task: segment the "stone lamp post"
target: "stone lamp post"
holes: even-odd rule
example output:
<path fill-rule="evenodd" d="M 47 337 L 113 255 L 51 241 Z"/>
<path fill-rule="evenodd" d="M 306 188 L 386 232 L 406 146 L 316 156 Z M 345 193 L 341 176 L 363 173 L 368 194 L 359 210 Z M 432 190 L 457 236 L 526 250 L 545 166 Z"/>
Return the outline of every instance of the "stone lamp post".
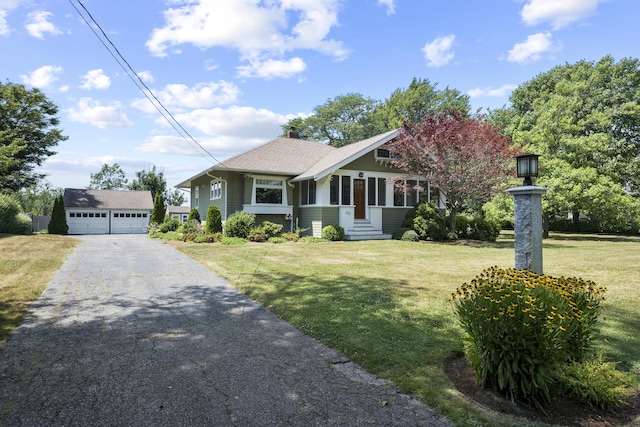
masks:
<path fill-rule="evenodd" d="M 547 188 L 533 186 L 532 177 L 538 176 L 538 155 L 532 154 L 524 154 L 516 157 L 517 163 L 517 173 L 519 178 L 524 178 L 523 186 L 510 189 L 507 191 L 514 196 L 514 212 L 515 266 L 516 270 L 528 270 L 538 274 L 543 274 L 542 249 L 542 238 L 543 234 L 542 223 L 542 195 L 546 193 Z"/>

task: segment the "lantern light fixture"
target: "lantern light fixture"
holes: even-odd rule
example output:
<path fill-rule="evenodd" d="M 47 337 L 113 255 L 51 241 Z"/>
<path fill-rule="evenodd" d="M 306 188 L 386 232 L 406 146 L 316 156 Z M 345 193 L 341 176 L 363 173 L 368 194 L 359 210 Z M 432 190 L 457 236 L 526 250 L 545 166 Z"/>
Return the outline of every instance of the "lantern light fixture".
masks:
<path fill-rule="evenodd" d="M 520 155 L 516 156 L 517 164 L 517 176 L 520 178 L 524 178 L 523 186 L 529 186 L 533 185 L 532 177 L 538 177 L 538 161 L 539 155 L 528 153 Z"/>

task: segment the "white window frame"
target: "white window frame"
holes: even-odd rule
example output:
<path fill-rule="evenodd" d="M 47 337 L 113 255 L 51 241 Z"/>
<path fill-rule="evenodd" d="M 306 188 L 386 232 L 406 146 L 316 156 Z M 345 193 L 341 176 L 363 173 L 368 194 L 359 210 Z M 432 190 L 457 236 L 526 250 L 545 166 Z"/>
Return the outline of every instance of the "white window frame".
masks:
<path fill-rule="evenodd" d="M 288 206 L 287 195 L 287 187 L 286 178 L 279 176 L 253 176 L 253 183 L 251 204 L 257 206 Z M 273 204 L 275 203 L 257 203 L 257 189 L 259 188 L 274 189 L 278 189 L 282 191 L 282 199 L 281 203 Z M 259 181 L 276 181 L 280 183 L 278 184 L 262 183 L 258 184 Z"/>
<path fill-rule="evenodd" d="M 210 185 L 210 200 L 217 200 L 222 198 L 223 192 L 223 183 L 221 179 L 216 179 L 211 181 Z"/>
<path fill-rule="evenodd" d="M 194 208 L 199 208 L 199 201 L 200 197 L 199 196 L 199 186 L 195 186 L 194 191 Z"/>

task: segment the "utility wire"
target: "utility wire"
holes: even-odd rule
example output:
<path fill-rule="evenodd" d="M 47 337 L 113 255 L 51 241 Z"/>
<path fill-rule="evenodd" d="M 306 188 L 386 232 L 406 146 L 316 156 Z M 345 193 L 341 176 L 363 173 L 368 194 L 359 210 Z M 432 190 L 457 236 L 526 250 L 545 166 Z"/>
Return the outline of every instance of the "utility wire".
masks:
<path fill-rule="evenodd" d="M 187 143 L 193 146 L 200 155 L 212 159 L 214 164 L 222 164 L 188 132 L 156 96 L 127 61 L 84 5 L 81 0 L 76 0 L 90 19 L 94 26 L 88 20 L 85 16 L 71 0 L 67 0 L 81 17 L 101 43 L 136 86 L 151 103 L 161 115 Z M 95 31 L 94 24 L 100 30 L 102 37 Z M 106 44 L 105 39 L 111 47 Z"/>

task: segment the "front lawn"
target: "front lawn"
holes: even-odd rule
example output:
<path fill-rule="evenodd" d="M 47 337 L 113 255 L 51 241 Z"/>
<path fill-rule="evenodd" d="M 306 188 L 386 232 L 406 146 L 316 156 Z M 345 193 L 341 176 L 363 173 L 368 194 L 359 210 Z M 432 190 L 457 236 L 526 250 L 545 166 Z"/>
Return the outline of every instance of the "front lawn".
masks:
<path fill-rule="evenodd" d="M 53 276 L 78 243 L 75 239 L 52 235 L 39 235 L 23 236 L 0 234 L 0 349 L 4 346 L 11 333 L 22 321 L 31 303 L 37 299 Z"/>
<path fill-rule="evenodd" d="M 442 369 L 446 359 L 462 352 L 462 332 L 454 317 L 449 298 L 454 290 L 489 266 L 512 267 L 514 263 L 513 234 L 504 233 L 496 243 L 417 243 L 394 241 L 341 242 L 306 244 L 302 243 L 226 245 L 181 245 L 180 250 L 224 277 L 241 290 L 304 332 L 341 351 L 372 373 L 392 380 L 406 391 L 420 397 L 460 425 L 474 425 L 478 422 L 495 425 L 513 425 L 513 420 L 497 419 L 477 409 L 457 392 Z M 544 244 L 544 272 L 548 275 L 578 276 L 609 288 L 601 320 L 603 337 L 597 344 L 611 360 L 620 361 L 620 367 L 640 376 L 640 319 L 636 313 L 640 302 L 640 238 L 630 237 L 560 234 L 553 234 Z"/>

